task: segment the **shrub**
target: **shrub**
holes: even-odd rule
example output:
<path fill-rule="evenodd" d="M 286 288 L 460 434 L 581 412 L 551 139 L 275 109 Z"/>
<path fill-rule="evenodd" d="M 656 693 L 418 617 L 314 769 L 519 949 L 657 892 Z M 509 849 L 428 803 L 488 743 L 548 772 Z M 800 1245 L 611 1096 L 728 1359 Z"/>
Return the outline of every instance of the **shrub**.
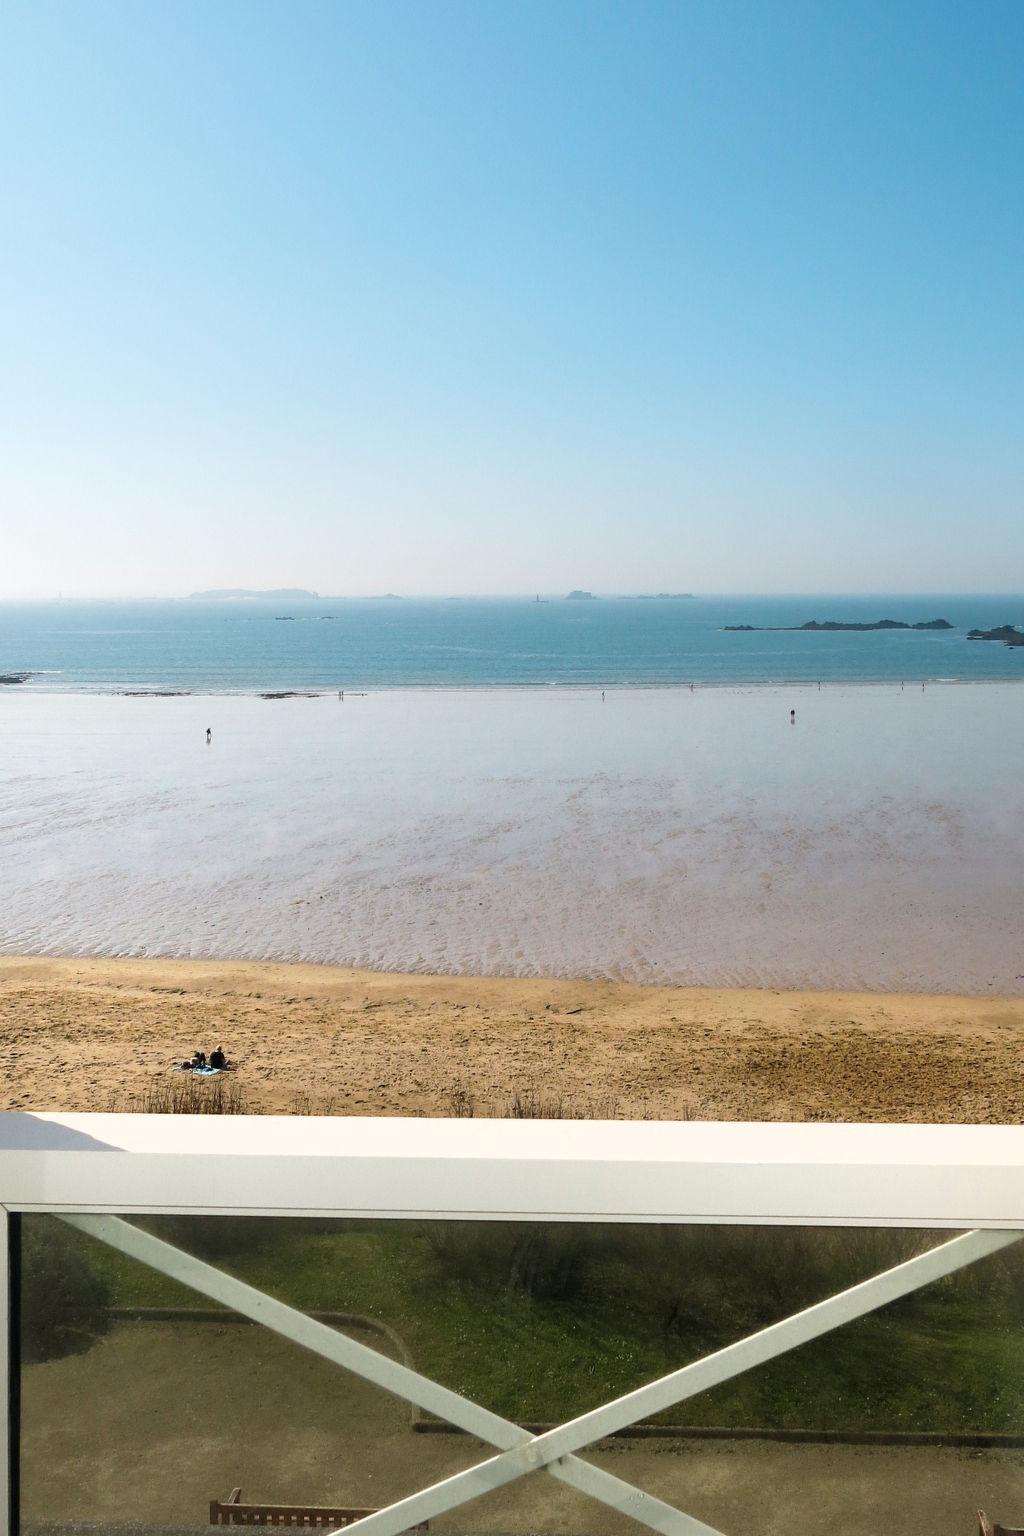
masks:
<path fill-rule="evenodd" d="M 109 1312 L 110 1294 L 106 1282 L 93 1271 L 88 1258 L 86 1240 L 53 1216 L 22 1216 L 21 1261 L 22 1288 L 21 1305 L 21 1347 L 25 1363 L 35 1363 L 84 1352 L 110 1327 Z"/>
<path fill-rule="evenodd" d="M 144 1224 L 149 1230 L 172 1245 L 211 1262 L 245 1253 L 262 1252 L 275 1235 L 281 1237 L 281 1223 L 264 1217 L 234 1216 L 184 1216 L 149 1217 Z"/>
<path fill-rule="evenodd" d="M 527 1297 L 540 1301 L 565 1301 L 577 1298 L 585 1289 L 589 1256 L 594 1242 L 593 1234 L 586 1224 L 467 1222 L 449 1223 L 431 1222 L 422 1231 L 445 1278 L 460 1285 Z"/>

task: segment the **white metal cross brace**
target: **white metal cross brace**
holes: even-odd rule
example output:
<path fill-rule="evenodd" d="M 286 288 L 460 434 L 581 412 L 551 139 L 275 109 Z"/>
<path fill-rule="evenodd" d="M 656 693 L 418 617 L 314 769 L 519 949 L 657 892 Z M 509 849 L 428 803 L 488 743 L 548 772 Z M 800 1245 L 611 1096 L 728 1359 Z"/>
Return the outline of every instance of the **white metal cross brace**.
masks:
<path fill-rule="evenodd" d="M 445 1387 L 274 1298 L 117 1217 L 61 1215 L 60 1219 L 307 1349 L 339 1365 L 502 1450 L 520 1450 L 527 1455 L 533 1439 L 528 1431 Z M 556 1478 L 667 1536 L 722 1536 L 716 1530 L 612 1474 L 570 1455 L 548 1469 Z M 523 1463 L 522 1472 L 534 1470 L 531 1464 Z"/>
<path fill-rule="evenodd" d="M 353 1523 L 349 1530 L 371 1536 L 394 1536 L 541 1468 L 571 1486 L 669 1536 L 722 1536 L 709 1526 L 573 1455 L 577 1451 L 647 1415 L 669 1408 L 1018 1241 L 1024 1233 L 985 1230 L 966 1233 L 540 1435 L 532 1436 L 512 1423 L 273 1298 L 114 1216 L 61 1216 L 64 1221 L 307 1348 L 343 1366 L 498 1447 L 501 1453 Z"/>

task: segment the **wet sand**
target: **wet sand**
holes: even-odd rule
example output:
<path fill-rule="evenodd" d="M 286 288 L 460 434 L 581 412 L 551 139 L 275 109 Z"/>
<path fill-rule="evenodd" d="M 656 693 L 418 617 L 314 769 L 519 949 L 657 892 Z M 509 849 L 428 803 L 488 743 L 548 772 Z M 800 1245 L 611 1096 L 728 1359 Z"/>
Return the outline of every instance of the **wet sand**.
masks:
<path fill-rule="evenodd" d="M 243 1111 L 393 1115 L 510 1114 L 518 1100 L 548 1113 L 602 1117 L 1013 1123 L 1024 1118 L 1024 999 L 880 993 L 643 987 L 621 983 L 395 975 L 314 965 L 0 957 L 0 1045 L 4 1070 L 0 1109 L 88 1111 L 150 1107 L 144 1096 L 193 1079 L 172 1073 L 174 1061 L 220 1043 L 239 1066 L 233 1075 L 197 1084 L 206 1093 L 218 1081 L 237 1091 Z"/>
<path fill-rule="evenodd" d="M 1020 942 L 1020 871 L 1024 864 L 1024 778 L 1005 773 L 994 792 L 991 764 L 1016 763 L 1024 752 L 1022 693 L 1017 684 L 913 690 L 852 686 L 804 693 L 791 727 L 792 692 L 782 689 L 620 689 L 603 704 L 593 690 L 396 690 L 360 699 L 159 698 L 45 694 L 3 697 L 4 775 L 0 790 L 0 955 L 183 957 L 335 965 L 419 975 L 579 978 L 647 985 L 1020 995 L 1024 990 Z"/>

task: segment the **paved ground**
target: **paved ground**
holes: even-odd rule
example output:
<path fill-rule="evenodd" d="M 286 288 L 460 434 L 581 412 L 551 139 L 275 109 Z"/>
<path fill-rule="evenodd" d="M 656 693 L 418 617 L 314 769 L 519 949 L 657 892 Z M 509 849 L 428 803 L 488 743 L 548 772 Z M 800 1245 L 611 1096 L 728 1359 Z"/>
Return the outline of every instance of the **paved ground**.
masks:
<path fill-rule="evenodd" d="M 406 1405 L 263 1330 L 239 1325 L 133 1323 L 120 1325 L 86 1355 L 26 1368 L 23 1383 L 23 1514 L 28 1521 L 117 1523 L 125 1527 L 206 1525 L 209 1501 L 239 1484 L 252 1500 L 381 1505 L 485 1457 L 487 1449 L 468 1437 L 413 1434 Z M 1024 1524 L 1024 1452 L 662 1441 L 608 1443 L 589 1457 L 732 1536 L 786 1536 L 837 1531 L 845 1536 L 975 1536 L 974 1511 L 980 1504 L 1002 1521 Z M 624 1536 L 638 1527 L 543 1475 L 535 1475 L 433 1523 L 438 1531 L 530 1533 L 569 1532 L 587 1536 Z"/>

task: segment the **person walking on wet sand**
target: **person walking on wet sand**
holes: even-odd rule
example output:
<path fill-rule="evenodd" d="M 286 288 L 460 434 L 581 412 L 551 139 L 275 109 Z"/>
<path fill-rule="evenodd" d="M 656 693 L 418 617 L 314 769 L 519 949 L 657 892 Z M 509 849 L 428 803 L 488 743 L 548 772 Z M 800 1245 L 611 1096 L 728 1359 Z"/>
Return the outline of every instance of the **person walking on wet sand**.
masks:
<path fill-rule="evenodd" d="M 796 714 L 795 709 L 790 709 L 790 723 L 795 725 Z"/>
<path fill-rule="evenodd" d="M 212 742 L 212 730 L 208 727 L 206 730 L 206 739 L 208 745 Z"/>

